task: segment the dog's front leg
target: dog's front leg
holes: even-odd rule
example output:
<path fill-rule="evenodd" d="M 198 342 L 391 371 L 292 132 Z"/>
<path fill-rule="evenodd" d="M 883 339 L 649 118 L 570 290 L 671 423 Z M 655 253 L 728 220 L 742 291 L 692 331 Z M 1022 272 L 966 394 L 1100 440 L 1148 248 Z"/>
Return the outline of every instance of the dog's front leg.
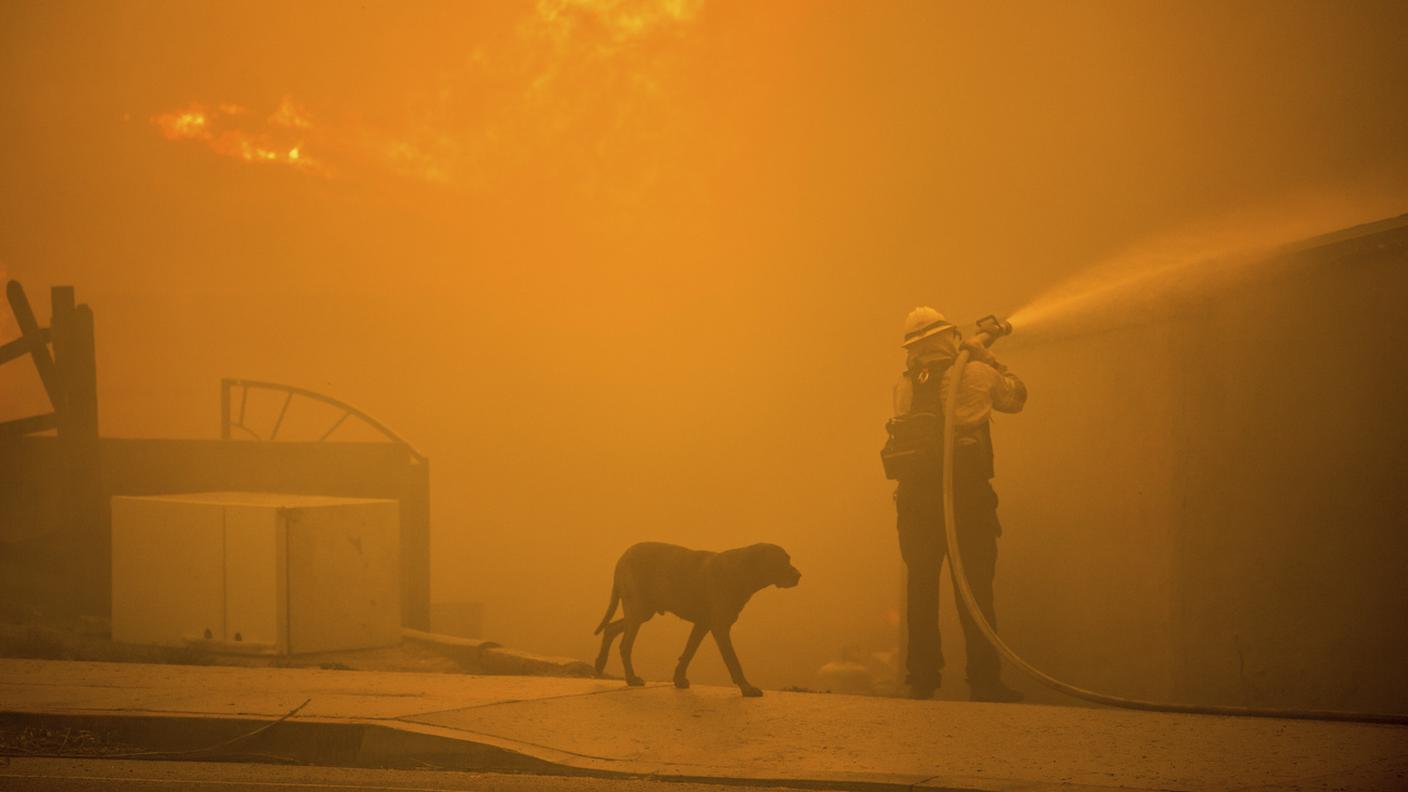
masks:
<path fill-rule="evenodd" d="M 716 642 L 733 681 L 737 684 L 745 697 L 758 697 L 763 695 L 763 691 L 749 683 L 746 679 L 732 644 L 730 632 L 732 624 L 725 624 L 721 626 L 715 626 L 712 630 Z"/>
<path fill-rule="evenodd" d="M 689 636 L 674 673 L 674 684 L 677 688 L 684 689 L 688 688 L 690 684 L 686 676 L 688 667 L 705 635 L 709 630 L 707 623 L 696 623 Z"/>

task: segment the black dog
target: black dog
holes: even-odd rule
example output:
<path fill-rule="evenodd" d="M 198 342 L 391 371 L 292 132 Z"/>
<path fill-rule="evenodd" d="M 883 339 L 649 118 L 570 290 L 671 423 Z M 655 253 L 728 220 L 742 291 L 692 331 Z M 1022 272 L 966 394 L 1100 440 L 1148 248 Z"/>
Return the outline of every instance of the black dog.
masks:
<path fill-rule="evenodd" d="M 797 585 L 801 576 L 784 550 L 777 545 L 761 544 L 720 552 L 697 551 L 670 544 L 648 542 L 633 545 L 620 557 L 615 569 L 611 599 L 606 614 L 594 634 L 605 631 L 595 667 L 599 675 L 604 669 L 613 639 L 624 632 L 620 650 L 627 685 L 640 686 L 645 682 L 633 672 L 631 652 L 639 627 L 657 613 L 671 612 L 694 625 L 674 673 L 674 685 L 680 688 L 689 687 L 686 670 L 706 632 L 712 632 L 733 681 L 746 697 L 762 696 L 762 691 L 747 682 L 731 642 L 730 629 L 753 594 L 771 584 L 786 589 Z M 611 621 L 619 602 L 623 607 L 623 618 Z"/>

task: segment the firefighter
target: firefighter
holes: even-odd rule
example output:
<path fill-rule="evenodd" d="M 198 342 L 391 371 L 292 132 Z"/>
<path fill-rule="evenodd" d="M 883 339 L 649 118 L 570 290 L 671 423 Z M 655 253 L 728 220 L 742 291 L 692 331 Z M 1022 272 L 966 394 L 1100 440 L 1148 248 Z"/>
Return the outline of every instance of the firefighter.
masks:
<path fill-rule="evenodd" d="M 989 422 L 992 411 L 1016 413 L 1024 407 L 1027 388 L 979 342 L 964 342 L 958 329 L 934 309 L 926 306 L 914 309 L 906 319 L 903 348 L 907 351 L 907 366 L 894 391 L 894 412 L 898 419 L 921 412 L 942 416 L 944 400 L 956 372 L 952 366 L 961 347 L 970 351 L 956 400 L 954 467 L 954 508 L 957 538 L 969 584 L 986 619 L 995 627 L 993 584 L 1001 525 L 996 514 L 997 496 L 992 487 L 993 459 Z M 911 698 L 930 699 L 940 686 L 943 660 L 938 621 L 940 570 L 946 552 L 941 467 L 937 465 L 900 477 L 895 495 L 900 550 L 907 569 L 906 607 L 908 635 L 906 670 Z M 984 638 L 961 600 L 956 597 L 967 650 L 966 675 L 972 701 L 1016 702 L 1023 696 L 1002 683 L 997 650 Z"/>

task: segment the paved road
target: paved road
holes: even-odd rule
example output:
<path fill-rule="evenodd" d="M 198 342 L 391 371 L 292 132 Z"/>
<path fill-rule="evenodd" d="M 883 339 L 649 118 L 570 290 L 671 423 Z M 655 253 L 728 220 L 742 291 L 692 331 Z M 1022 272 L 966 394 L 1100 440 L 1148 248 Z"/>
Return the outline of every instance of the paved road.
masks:
<path fill-rule="evenodd" d="M 0 759 L 0 790 L 31 792 L 237 792 L 437 792 L 669 792 L 719 792 L 724 787 L 652 781 L 545 776 L 489 774 L 434 771 L 378 770 L 253 764 L 22 758 Z"/>

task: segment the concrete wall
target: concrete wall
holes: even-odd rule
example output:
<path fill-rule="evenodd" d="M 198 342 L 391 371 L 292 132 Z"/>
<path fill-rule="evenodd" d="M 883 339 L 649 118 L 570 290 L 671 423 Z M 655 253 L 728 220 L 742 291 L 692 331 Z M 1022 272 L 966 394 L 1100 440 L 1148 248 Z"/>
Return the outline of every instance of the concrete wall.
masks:
<path fill-rule="evenodd" d="M 218 492 L 138 497 L 115 497 L 112 501 L 112 637 L 118 641 L 179 646 L 205 641 L 234 650 L 274 654 L 295 654 L 393 645 L 400 642 L 402 617 L 399 588 L 398 503 L 388 500 L 263 493 Z"/>
<path fill-rule="evenodd" d="M 1063 337 L 1015 335 L 997 351 L 1029 384 L 1032 399 L 1022 417 L 994 424 L 1004 535 L 998 587 L 1002 631 L 1029 660 L 1068 681 L 1114 693 L 1182 701 L 1408 711 L 1408 635 L 1402 628 L 1408 585 L 1407 493 L 1401 479 L 1408 466 L 1408 421 L 1400 413 L 1408 387 L 1408 324 L 1402 320 L 1408 290 L 1408 228 L 1401 223 L 1361 237 L 1315 245 L 1259 269 L 1264 274 L 1214 298 L 1192 301 L 1142 323 L 1126 322 Z"/>

